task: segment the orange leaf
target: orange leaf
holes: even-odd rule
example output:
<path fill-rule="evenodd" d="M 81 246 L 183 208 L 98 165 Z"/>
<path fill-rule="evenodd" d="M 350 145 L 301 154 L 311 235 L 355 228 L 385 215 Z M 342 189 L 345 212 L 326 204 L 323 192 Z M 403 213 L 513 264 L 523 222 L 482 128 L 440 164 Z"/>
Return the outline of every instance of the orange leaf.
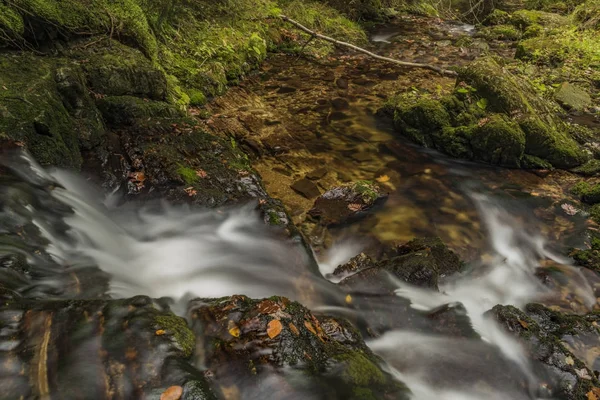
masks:
<path fill-rule="evenodd" d="M 281 333 L 282 329 L 282 323 L 278 320 L 271 320 L 268 325 L 267 328 L 267 332 L 268 336 L 272 339 L 276 337 Z"/>
<path fill-rule="evenodd" d="M 290 322 L 289 325 L 290 330 L 295 334 L 293 335 L 299 336 L 300 333 L 298 329 L 294 324 Z"/>
<path fill-rule="evenodd" d="M 205 178 L 209 175 L 203 170 L 201 169 L 196 171 L 196 175 L 201 178 Z"/>
<path fill-rule="evenodd" d="M 518 321 L 523 328 L 527 329 L 529 328 L 529 324 L 525 321 L 519 319 Z"/>
<path fill-rule="evenodd" d="M 154 333 L 159 336 L 160 336 L 165 334 L 165 330 L 161 329 L 158 330 Z"/>
<path fill-rule="evenodd" d="M 590 390 L 587 394 L 587 400 L 598 400 L 597 396 L 593 393 L 594 392 Z"/>
<path fill-rule="evenodd" d="M 377 178 L 376 179 L 377 182 L 382 183 L 388 182 L 390 179 L 391 178 L 387 175 L 383 175 Z"/>
<path fill-rule="evenodd" d="M 312 324 L 308 321 L 305 321 L 304 324 L 307 329 L 312 333 L 315 335 L 317 335 L 317 333 L 315 329 Z"/>
<path fill-rule="evenodd" d="M 183 388 L 180 386 L 171 386 L 162 393 L 160 397 L 160 400 L 179 400 L 181 397 L 183 393 Z"/>

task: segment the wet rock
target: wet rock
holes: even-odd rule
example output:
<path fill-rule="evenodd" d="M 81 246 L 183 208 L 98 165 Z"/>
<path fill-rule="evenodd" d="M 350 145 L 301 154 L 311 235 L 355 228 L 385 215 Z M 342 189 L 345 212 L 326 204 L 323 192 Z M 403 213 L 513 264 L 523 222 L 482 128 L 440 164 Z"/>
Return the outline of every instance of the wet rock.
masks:
<path fill-rule="evenodd" d="M 289 86 L 281 86 L 277 92 L 277 93 L 282 94 L 286 94 L 293 93 L 297 91 L 297 88 Z"/>
<path fill-rule="evenodd" d="M 370 264 L 367 259 L 351 260 L 351 265 L 338 267 L 340 271 L 345 271 L 355 269 L 354 264 L 361 268 L 359 272 L 341 281 L 340 286 L 355 288 L 368 284 L 379 283 L 382 289 L 387 288 L 393 290 L 396 286 L 384 283 L 390 281 L 385 277 L 389 273 L 402 281 L 418 286 L 427 287 L 437 290 L 439 279 L 457 273 L 462 269 L 463 264 L 456 254 L 452 251 L 438 238 L 424 238 L 422 239 L 415 239 L 403 245 L 399 246 L 388 256 L 380 261 L 374 262 L 370 268 L 363 268 Z"/>
<path fill-rule="evenodd" d="M 336 84 L 338 88 L 343 89 L 343 90 L 348 89 L 349 85 L 348 80 L 344 78 L 339 78 L 336 80 Z"/>
<path fill-rule="evenodd" d="M 206 340 L 198 350 L 204 357 L 205 363 L 221 386 L 242 385 L 239 389 L 250 398 L 252 393 L 277 391 L 278 397 L 283 398 L 300 389 L 312 391 L 317 388 L 322 395 L 328 398 L 339 399 L 385 398 L 390 397 L 404 399 L 407 393 L 403 385 L 395 382 L 378 366 L 378 360 L 365 345 L 357 331 L 349 324 L 330 317 L 317 317 L 301 305 L 282 297 L 254 300 L 241 295 L 215 300 L 197 300 L 192 303 L 194 329 L 203 334 Z M 293 379 L 300 372 L 301 380 Z"/>
<path fill-rule="evenodd" d="M 589 392 L 595 397 L 592 391 L 600 386 L 596 374 L 566 346 L 563 340 L 568 336 L 576 336 L 591 332 L 598 336 L 597 330 L 586 317 L 564 315 L 536 304 L 529 304 L 524 312 L 512 306 L 496 306 L 488 313 L 491 317 L 495 318 L 506 331 L 515 336 L 523 343 L 528 350 L 531 358 L 538 361 L 543 365 L 542 369 L 550 377 L 548 385 L 554 396 L 563 396 L 567 399 L 580 400 L 590 399 Z"/>
<path fill-rule="evenodd" d="M 343 278 L 349 275 L 351 275 L 360 271 L 374 266 L 375 262 L 367 254 L 361 253 L 356 256 L 352 258 L 344 264 L 337 266 L 333 273 L 333 275 L 339 278 Z"/>
<path fill-rule="evenodd" d="M 305 177 L 311 180 L 318 180 L 322 178 L 327 174 L 328 170 L 325 168 L 319 168 L 307 173 Z"/>
<path fill-rule="evenodd" d="M 310 216 L 317 218 L 322 225 L 332 225 L 343 224 L 354 218 L 364 216 L 364 213 L 387 198 L 388 194 L 381 189 L 378 185 L 368 181 L 361 181 L 347 185 L 338 187 L 331 189 L 318 198 L 309 212 Z"/>
<path fill-rule="evenodd" d="M 193 383 L 202 394 L 194 399 L 211 400 L 216 399 L 203 374 L 187 361 L 195 348 L 195 339 L 185 320 L 172 314 L 169 310 L 148 298 L 142 296 L 124 300 L 39 301 L 35 303 L 25 300 L 10 305 L 9 309 L 20 313 L 17 319 L 4 311 L 0 316 L 2 326 L 14 325 L 15 329 L 12 338 L 16 345 L 6 356 L 5 361 L 21 367 L 16 371 L 6 363 L 2 363 L 2 375 L 10 379 L 11 385 L 5 385 L 9 380 L 2 380 L 3 397 L 10 398 L 28 397 L 77 398 L 104 398 L 109 391 L 116 398 L 147 398 L 156 393 L 161 393 L 173 386 L 186 387 Z M 20 376 L 41 384 L 19 387 Z"/>
<path fill-rule="evenodd" d="M 567 82 L 564 82 L 559 86 L 554 94 L 555 99 L 565 108 L 569 110 L 581 111 L 584 110 L 592 105 L 592 100 L 588 92 L 578 87 Z"/>
<path fill-rule="evenodd" d="M 331 100 L 331 103 L 334 109 L 339 110 L 344 110 L 348 109 L 350 105 L 348 101 L 349 100 L 347 100 L 343 98 L 335 98 Z"/>
<path fill-rule="evenodd" d="M 304 178 L 297 181 L 292 184 L 291 188 L 302 195 L 308 199 L 311 199 L 319 196 L 321 193 L 319 189 L 315 183 L 308 179 Z"/>

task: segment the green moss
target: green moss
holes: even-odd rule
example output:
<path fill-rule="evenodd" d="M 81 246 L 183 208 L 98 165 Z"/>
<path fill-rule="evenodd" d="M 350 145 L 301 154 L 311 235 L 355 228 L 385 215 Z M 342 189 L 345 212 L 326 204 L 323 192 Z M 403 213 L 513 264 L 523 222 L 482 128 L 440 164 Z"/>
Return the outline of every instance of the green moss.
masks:
<path fill-rule="evenodd" d="M 396 128 L 402 133 L 418 144 L 429 146 L 433 146 L 433 141 L 429 135 L 434 132 L 440 131 L 445 127 L 450 125 L 450 116 L 442 104 L 438 101 L 428 98 L 416 99 L 409 95 L 405 97 L 401 97 L 396 100 L 396 106 L 394 116 L 394 123 Z"/>
<path fill-rule="evenodd" d="M 522 9 L 514 12 L 511 16 L 511 23 L 515 26 L 522 30 L 524 30 L 530 26 L 537 24 L 549 28 L 567 25 L 569 21 L 566 17 L 553 13 L 535 10 L 530 10 Z"/>
<path fill-rule="evenodd" d="M 488 40 L 500 40 L 515 41 L 521 38 L 522 32 L 518 29 L 512 25 L 505 24 L 507 25 L 497 25 L 489 27 L 484 27 L 479 31 L 478 35 Z"/>
<path fill-rule="evenodd" d="M 600 204 L 595 204 L 590 208 L 589 212 L 590 216 L 594 222 L 600 224 Z M 591 245 L 593 250 L 600 250 L 600 238 L 596 237 L 593 237 L 591 241 Z"/>
<path fill-rule="evenodd" d="M 366 204 L 372 204 L 381 196 L 377 188 L 376 184 L 370 181 L 362 180 L 364 181 L 358 181 L 353 184 L 353 190 L 362 196 L 363 200 Z"/>
<path fill-rule="evenodd" d="M 525 135 L 517 123 L 503 115 L 497 114 L 489 117 L 489 121 L 485 124 L 474 128 L 471 142 L 474 156 L 478 159 L 493 164 L 511 167 L 519 167 L 524 153 L 526 140 Z"/>
<path fill-rule="evenodd" d="M 496 9 L 483 20 L 483 25 L 487 26 L 500 25 L 506 24 L 510 21 L 511 17 L 509 13 L 496 8 Z"/>
<path fill-rule="evenodd" d="M 573 27 L 568 27 L 545 35 L 545 36 L 524 40 L 518 43 L 515 57 L 519 59 L 556 67 L 565 64 L 570 64 L 576 69 L 584 69 L 600 64 L 600 37 L 595 31 L 581 31 Z"/>
<path fill-rule="evenodd" d="M 133 125 L 140 120 L 151 118 L 166 118 L 177 119 L 181 117 L 180 111 L 168 103 L 142 99 L 131 96 L 112 96 L 103 98 L 98 101 L 98 107 L 107 123 L 113 126 Z"/>
<path fill-rule="evenodd" d="M 82 162 L 79 149 L 78 122 L 69 112 L 65 105 L 69 103 L 69 99 L 64 97 L 56 81 L 60 60 L 53 60 L 25 54 L 21 55 L 0 54 L 0 88 L 4 87 L 8 90 L 0 90 L 0 133 L 4 133 L 14 140 L 24 142 L 37 161 L 44 165 L 54 165 L 66 167 L 78 168 Z M 80 100 L 88 96 L 83 90 L 80 94 Z"/>
<path fill-rule="evenodd" d="M 190 91 L 189 89 L 189 104 L 193 106 L 201 106 L 206 104 L 207 103 L 207 99 L 203 92 L 199 90 L 195 89 L 191 89 Z"/>
<path fill-rule="evenodd" d="M 576 7 L 572 15 L 572 18 L 575 24 L 577 24 L 580 28 L 589 29 L 593 29 L 597 30 L 600 29 L 600 0 L 588 0 L 588 1 Z"/>
<path fill-rule="evenodd" d="M 548 161 L 557 168 L 572 168 L 580 165 L 587 160 L 588 156 L 580 147 L 566 132 L 566 128 L 563 130 L 561 126 L 553 126 L 536 117 L 529 117 L 521 120 L 519 124 L 526 135 L 526 142 L 525 153 L 539 157 Z"/>
<path fill-rule="evenodd" d="M 22 17 L 13 9 L 4 4 L 0 4 L 0 45 L 3 43 L 7 43 L 14 39 L 21 38 L 24 33 L 24 22 Z"/>
<path fill-rule="evenodd" d="M 600 172 L 600 160 L 596 159 L 592 159 L 580 166 L 571 170 L 571 171 L 581 175 L 588 176 L 597 176 Z"/>
<path fill-rule="evenodd" d="M 593 185 L 584 181 L 579 182 L 571 188 L 571 192 L 576 195 L 580 197 L 582 201 L 589 204 L 593 204 L 600 203 L 600 184 Z"/>
<path fill-rule="evenodd" d="M 174 315 L 157 315 L 154 319 L 158 330 L 159 329 L 165 330 L 167 334 L 172 336 L 177 344 L 183 352 L 184 357 L 189 357 L 193 354 L 196 342 L 194 334 L 189 328 L 185 319 Z"/>
<path fill-rule="evenodd" d="M 41 21 L 45 21 L 50 28 L 54 28 L 64 32 L 74 34 L 83 32 L 94 34 L 111 33 L 115 37 L 119 37 L 123 41 L 132 43 L 142 50 L 149 58 L 156 59 L 158 46 L 155 38 L 149 26 L 144 12 L 136 0 L 99 0 L 92 2 L 83 2 L 76 0 L 11 0 L 7 3 L 15 10 L 28 16 L 30 15 Z"/>
<path fill-rule="evenodd" d="M 349 384 L 359 386 L 367 386 L 385 383 L 385 376 L 379 367 L 375 364 L 360 351 L 352 351 L 334 357 L 336 360 L 344 364 L 344 370 L 341 377 Z"/>
<path fill-rule="evenodd" d="M 193 185 L 198 182 L 199 178 L 195 170 L 191 168 L 183 166 L 180 166 L 177 170 L 178 175 L 179 175 L 184 182 L 188 185 Z"/>

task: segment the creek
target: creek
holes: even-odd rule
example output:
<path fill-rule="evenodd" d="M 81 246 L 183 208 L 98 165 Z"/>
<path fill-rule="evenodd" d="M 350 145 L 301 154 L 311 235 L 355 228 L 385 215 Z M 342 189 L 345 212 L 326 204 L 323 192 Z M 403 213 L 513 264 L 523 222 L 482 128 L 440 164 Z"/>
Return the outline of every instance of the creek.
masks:
<path fill-rule="evenodd" d="M 323 89 L 323 77 L 331 73 L 327 60 L 320 68 L 301 58 L 291 64 L 289 56 L 273 56 L 258 75 L 242 86 L 262 99 L 258 111 L 287 108 L 259 136 L 287 146 L 286 151 L 259 155 L 254 165 L 263 178 L 269 195 L 283 200 L 293 218 L 310 239 L 314 254 L 298 243 L 282 237 L 264 224 L 251 206 L 206 210 L 157 202 L 142 204 L 120 201 L 117 193 L 105 193 L 79 176 L 60 170 L 44 170 L 25 154 L 17 153 L 1 161 L 14 176 L 0 186 L 1 227 L 21 239 L 0 244 L 0 256 L 17 253 L 25 256 L 30 267 L 26 277 L 4 276 L 5 281 L 18 281 L 19 292 L 24 298 L 48 301 L 70 299 L 125 298 L 140 295 L 168 299 L 177 315 L 190 317 L 189 300 L 243 294 L 257 299 L 277 295 L 297 300 L 313 310 L 365 323 L 373 312 L 382 320 L 408 320 L 404 329 L 394 329 L 366 342 L 383 360 L 383 368 L 409 387 L 415 400 L 527 399 L 552 398 L 545 390 L 548 377 L 529 360 L 522 346 L 485 313 L 497 304 L 521 307 L 535 301 L 575 315 L 596 310 L 600 282 L 594 272 L 572 266 L 564 255 L 569 247 L 584 245 L 587 216 L 565 212 L 571 199 L 564 189 L 570 175 L 558 171 L 540 174 L 457 161 L 406 142 L 392 131 L 388 119 L 373 114 L 378 89 L 374 81 L 386 75 L 387 68 L 375 63 L 366 71 L 367 59 L 354 59 L 335 64 L 337 78 L 325 78 L 335 89 Z M 332 275 L 334 269 L 362 251 L 372 254 L 380 243 L 402 243 L 416 236 L 439 236 L 468 263 L 462 273 L 441 279 L 438 290 L 418 288 L 393 279 L 394 295 L 377 297 L 378 310 L 361 310 L 351 305 L 370 295 L 368 291 L 346 292 Z M 390 193 L 388 200 L 356 223 L 324 231 L 304 218 L 312 202 L 288 187 L 296 179 L 320 167 L 326 170 L 318 185 L 324 188 L 348 181 L 380 178 Z M 431 46 L 409 39 L 423 31 L 417 20 L 399 30 L 397 26 L 387 27 L 371 37 L 380 52 L 397 54 L 410 61 L 455 63 L 472 57 L 455 48 L 446 55 L 447 42 L 472 32 L 472 27 L 449 24 L 441 31 L 427 33 Z M 455 310 L 477 335 L 464 337 L 429 330 L 431 313 L 444 308 Z M 450 83 L 448 79 L 413 72 L 387 79 L 392 85 L 440 87 L 444 90 Z M 259 391 L 238 384 L 243 400 L 264 398 L 277 389 L 278 380 L 266 377 Z M 599 337 L 588 337 L 577 355 L 585 358 L 600 345 Z M 317 388 L 307 388 L 285 398 L 321 398 Z M 37 228 L 37 233 L 9 231 L 25 220 Z M 344 99 L 338 110 L 328 105 L 329 97 Z M 340 75 L 356 88 L 351 93 L 340 83 Z M 2 364 L 3 376 L 11 376 L 13 366 Z M 395 307 L 396 297 L 410 304 L 410 308 Z M 79 358 L 94 357 L 81 346 Z M 199 356 L 195 365 L 202 370 L 205 361 Z M 315 256 L 319 268 L 310 268 Z M 288 130 L 276 131 L 281 122 Z M 242 101 L 235 106 L 250 108 Z"/>

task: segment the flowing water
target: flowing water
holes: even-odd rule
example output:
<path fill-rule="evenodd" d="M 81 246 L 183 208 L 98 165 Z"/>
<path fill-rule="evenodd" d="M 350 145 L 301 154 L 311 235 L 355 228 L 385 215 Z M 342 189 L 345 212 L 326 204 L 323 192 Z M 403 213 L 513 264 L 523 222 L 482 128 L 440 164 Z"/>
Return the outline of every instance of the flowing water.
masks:
<path fill-rule="evenodd" d="M 141 294 L 156 298 L 171 298 L 176 312 L 186 317 L 188 300 L 197 297 L 216 297 L 243 294 L 256 298 L 282 295 L 300 301 L 314 310 L 347 317 L 359 323 L 370 318 L 373 311 L 363 311 L 346 303 L 349 294 L 359 303 L 364 293 L 348 293 L 337 286 L 331 271 L 367 246 L 356 237 L 367 231 L 380 235 L 379 239 L 403 241 L 417 234 L 440 234 L 471 260 L 463 273 L 443 280 L 439 292 L 396 282 L 394 296 L 381 296 L 376 312 L 382 320 L 412 320 L 405 327 L 394 329 L 367 343 L 385 362 L 384 368 L 409 387 L 415 400 L 527 399 L 552 398 L 544 389 L 548 378 L 528 358 L 521 346 L 485 313 L 497 304 L 521 306 L 536 300 L 576 314 L 597 309 L 598 281 L 595 275 L 570 265 L 570 261 L 560 256 L 568 245 L 583 245 L 586 222 L 584 214 L 566 215 L 560 205 L 569 201 L 556 181 L 520 171 L 508 171 L 449 160 L 442 156 L 403 143 L 390 147 L 394 135 L 365 111 L 344 128 L 346 135 L 340 139 L 335 121 L 315 142 L 305 142 L 310 153 L 334 152 L 322 142 L 335 141 L 353 151 L 333 153 L 332 168 L 389 174 L 401 176 L 386 206 L 373 212 L 376 224 L 363 221 L 340 232 L 335 246 L 318 253 L 319 272 L 310 267 L 313 257 L 300 245 L 267 227 L 251 207 L 205 210 L 159 203 L 146 204 L 122 203 L 116 194 L 105 193 L 75 174 L 58 170 L 44 170 L 24 153 L 15 153 L 1 161 L 12 172 L 0 185 L 0 257 L 18 253 L 25 256 L 30 267 L 21 274 L 2 271 L 3 283 L 21 297 L 35 299 L 65 299 L 126 298 Z M 477 335 L 462 337 L 429 330 L 428 313 L 441 307 L 460 310 Z M 386 45 L 398 34 L 393 30 L 374 35 L 373 40 Z M 553 285 L 542 285 L 538 277 L 541 270 L 552 276 Z M 243 392 L 242 398 L 264 398 L 269 392 Z M 320 398 L 316 392 L 296 393 L 296 398 Z M 268 162 L 262 160 L 263 174 L 269 184 Z M 386 143 L 388 151 L 375 155 L 381 147 L 372 143 Z M 396 307 L 396 299 L 411 305 L 407 308 Z M 361 109 L 360 99 L 347 113 Z M 597 346 L 598 337 L 589 338 L 589 346 Z M 466 237 L 471 251 L 460 245 Z M 370 157 L 351 158 L 356 152 Z M 467 32 L 471 27 L 452 28 Z M 590 368 L 598 361 L 591 357 Z"/>

